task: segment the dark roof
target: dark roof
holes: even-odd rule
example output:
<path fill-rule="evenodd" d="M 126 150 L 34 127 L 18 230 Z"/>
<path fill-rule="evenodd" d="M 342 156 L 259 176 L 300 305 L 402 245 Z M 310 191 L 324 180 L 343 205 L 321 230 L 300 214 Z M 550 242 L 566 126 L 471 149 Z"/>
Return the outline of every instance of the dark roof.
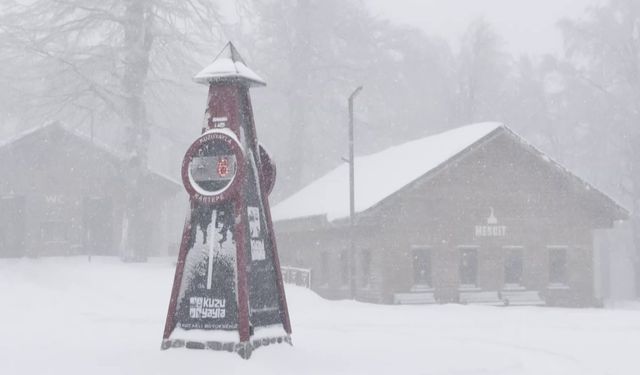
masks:
<path fill-rule="evenodd" d="M 118 164 L 123 164 L 127 163 L 132 159 L 132 155 L 94 139 L 84 134 L 69 129 L 58 121 L 52 121 L 37 127 L 32 128 L 4 141 L 0 141 L 0 156 L 3 152 L 13 150 L 24 146 L 30 142 L 48 142 L 55 133 L 64 133 L 65 136 L 70 137 L 81 144 L 92 149 Z M 152 184 L 160 184 L 173 193 L 178 192 L 183 185 L 173 179 L 155 171 L 148 170 L 147 177 Z"/>

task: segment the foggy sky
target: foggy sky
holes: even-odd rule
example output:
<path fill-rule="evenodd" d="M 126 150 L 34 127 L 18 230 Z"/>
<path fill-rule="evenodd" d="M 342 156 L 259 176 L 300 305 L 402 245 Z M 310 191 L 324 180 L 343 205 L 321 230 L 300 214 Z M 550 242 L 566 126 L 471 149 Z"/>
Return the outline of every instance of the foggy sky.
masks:
<path fill-rule="evenodd" d="M 504 49 L 517 55 L 550 53 L 558 55 L 562 54 L 562 42 L 560 33 L 556 25 L 558 20 L 564 17 L 576 18 L 583 15 L 586 8 L 603 3 L 604 0 L 447 0 L 364 0 L 378 17 L 386 18 L 395 23 L 406 24 L 419 28 L 430 34 L 438 35 L 448 40 L 454 48 L 471 21 L 482 18 L 492 25 L 505 42 Z"/>

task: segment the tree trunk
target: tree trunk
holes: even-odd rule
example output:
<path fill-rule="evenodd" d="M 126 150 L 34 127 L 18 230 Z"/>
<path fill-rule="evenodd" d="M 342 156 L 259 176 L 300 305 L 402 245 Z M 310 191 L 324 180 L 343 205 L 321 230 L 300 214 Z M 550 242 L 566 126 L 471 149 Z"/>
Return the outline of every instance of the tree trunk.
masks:
<path fill-rule="evenodd" d="M 311 12 L 309 0 L 300 0 L 296 5 L 295 11 L 297 23 L 294 31 L 291 60 L 294 63 L 290 66 L 291 76 L 291 89 L 287 98 L 291 122 L 291 127 L 289 143 L 289 149 L 291 157 L 291 162 L 288 167 L 287 176 L 287 183 L 294 191 L 300 188 L 305 182 L 304 172 L 312 158 L 308 150 L 313 147 L 307 131 L 309 116 L 309 99 L 310 81 L 309 72 L 313 57 L 313 53 L 308 42 L 311 38 L 309 27 L 311 21 L 309 16 Z M 306 63 L 300 63 L 299 59 L 304 59 Z"/>
<path fill-rule="evenodd" d="M 634 251 L 632 262 L 634 267 L 634 280 L 635 294 L 636 298 L 640 298 L 640 210 L 640 156 L 636 150 L 640 150 L 640 135 L 629 136 L 628 159 L 630 167 L 630 172 L 632 184 L 631 199 L 632 203 L 630 219 L 631 223 Z"/>
<path fill-rule="evenodd" d="M 121 253 L 124 260 L 129 261 L 145 261 L 147 257 L 147 241 L 151 227 L 150 218 L 145 214 L 147 205 L 145 192 L 144 179 L 147 169 L 147 157 L 149 138 L 149 128 L 144 99 L 144 89 L 149 67 L 149 53 L 153 40 L 150 22 L 150 5 L 148 1 L 142 0 L 127 0 L 125 4 L 123 57 L 124 71 L 122 82 L 125 104 L 126 115 L 129 121 L 126 134 L 125 147 L 131 158 L 124 172 L 127 195 L 126 202 L 125 218 L 128 229 L 125 235 L 123 248 Z"/>

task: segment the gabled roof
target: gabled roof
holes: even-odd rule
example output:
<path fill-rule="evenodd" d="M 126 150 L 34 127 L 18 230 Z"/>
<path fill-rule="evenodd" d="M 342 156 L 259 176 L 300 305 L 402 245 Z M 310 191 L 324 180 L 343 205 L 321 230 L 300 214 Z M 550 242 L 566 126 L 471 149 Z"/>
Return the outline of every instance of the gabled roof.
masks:
<path fill-rule="evenodd" d="M 380 152 L 366 156 L 356 157 L 354 166 L 355 174 L 355 213 L 365 212 L 420 178 L 445 166 L 448 162 L 474 146 L 500 132 L 508 133 L 539 157 L 603 199 L 612 206 L 618 218 L 627 218 L 628 212 L 610 198 L 576 176 L 522 139 L 501 123 L 485 122 L 465 126 L 389 148 Z M 272 208 L 273 221 L 278 221 L 307 218 L 317 216 L 325 217 L 328 222 L 349 217 L 349 183 L 348 164 L 345 163 L 310 184 Z"/>
<path fill-rule="evenodd" d="M 80 143 L 104 155 L 115 162 L 120 163 L 125 163 L 129 160 L 131 155 L 91 138 L 86 135 L 67 128 L 61 123 L 57 121 L 51 121 L 44 124 L 27 130 L 15 136 L 4 141 L 0 141 L 0 155 L 6 150 L 14 149 L 18 147 L 32 147 L 28 142 L 37 141 L 49 142 L 51 134 L 58 132 L 64 133 L 66 137 L 71 137 Z M 149 171 L 148 177 L 152 183 L 160 183 L 169 187 L 173 190 L 178 191 L 182 185 L 173 179 L 162 174 L 153 171 Z"/>
<path fill-rule="evenodd" d="M 354 168 L 355 180 L 355 212 L 362 212 L 373 206 L 441 164 L 500 127 L 500 123 L 491 122 L 474 124 L 455 129 L 439 134 L 392 147 L 377 153 L 355 158 Z M 349 165 L 345 163 L 318 179 L 271 209 L 275 221 L 320 215 L 325 215 L 329 221 L 349 216 Z"/>
<path fill-rule="evenodd" d="M 71 130 L 66 127 L 59 121 L 50 121 L 41 125 L 26 130 L 4 141 L 0 141 L 0 151 L 6 148 L 13 147 L 20 144 L 23 140 L 27 140 L 42 134 L 46 131 L 62 131 L 84 142 L 91 144 L 91 146 L 120 160 L 123 160 L 127 158 L 127 154 L 121 151 L 111 147 L 97 140 L 92 139 L 84 134 Z"/>
<path fill-rule="evenodd" d="M 193 77 L 195 82 L 209 85 L 213 82 L 221 81 L 240 80 L 246 80 L 252 86 L 265 86 L 266 82 L 248 67 L 238 52 L 233 44 L 230 41 L 216 57 L 213 62 Z"/>

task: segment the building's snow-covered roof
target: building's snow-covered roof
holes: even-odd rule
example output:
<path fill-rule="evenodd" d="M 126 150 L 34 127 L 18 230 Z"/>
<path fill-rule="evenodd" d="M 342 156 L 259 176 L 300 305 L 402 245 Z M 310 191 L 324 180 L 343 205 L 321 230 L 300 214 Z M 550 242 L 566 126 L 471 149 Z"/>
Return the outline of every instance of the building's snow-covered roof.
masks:
<path fill-rule="evenodd" d="M 34 127 L 20 133 L 15 136 L 5 140 L 0 140 L 0 152 L 12 146 L 19 144 L 24 140 L 37 136 L 39 134 L 49 130 L 63 132 L 88 145 L 94 149 L 99 151 L 120 162 L 125 162 L 130 159 L 133 155 L 122 151 L 77 131 L 68 128 L 59 121 L 50 121 L 38 126 Z M 163 181 L 178 188 L 183 184 L 170 177 L 158 172 L 149 170 L 150 176 L 155 179 Z M 43 141 L 48 141 L 46 135 Z"/>
<path fill-rule="evenodd" d="M 362 212 L 372 207 L 410 183 L 437 167 L 504 125 L 494 122 L 484 122 L 465 126 L 389 148 L 377 153 L 355 158 L 355 212 Z M 272 208 L 272 217 L 276 221 L 321 215 L 326 215 L 327 220 L 331 221 L 349 216 L 349 168 L 346 162 Z"/>
<path fill-rule="evenodd" d="M 37 126 L 36 126 L 21 132 L 14 136 L 5 140 L 0 140 L 0 149 L 17 143 L 22 140 L 39 133 L 48 129 L 58 129 L 74 136 L 86 142 L 91 143 L 92 146 L 119 159 L 126 159 L 131 156 L 102 142 L 77 131 L 69 129 L 60 122 L 58 121 L 49 121 Z"/>
<path fill-rule="evenodd" d="M 250 85 L 257 86 L 262 86 L 267 85 L 265 81 L 248 67 L 232 43 L 230 41 L 213 61 L 213 62 L 192 78 L 196 83 L 209 84 L 212 82 L 239 79 L 248 81 Z"/>

